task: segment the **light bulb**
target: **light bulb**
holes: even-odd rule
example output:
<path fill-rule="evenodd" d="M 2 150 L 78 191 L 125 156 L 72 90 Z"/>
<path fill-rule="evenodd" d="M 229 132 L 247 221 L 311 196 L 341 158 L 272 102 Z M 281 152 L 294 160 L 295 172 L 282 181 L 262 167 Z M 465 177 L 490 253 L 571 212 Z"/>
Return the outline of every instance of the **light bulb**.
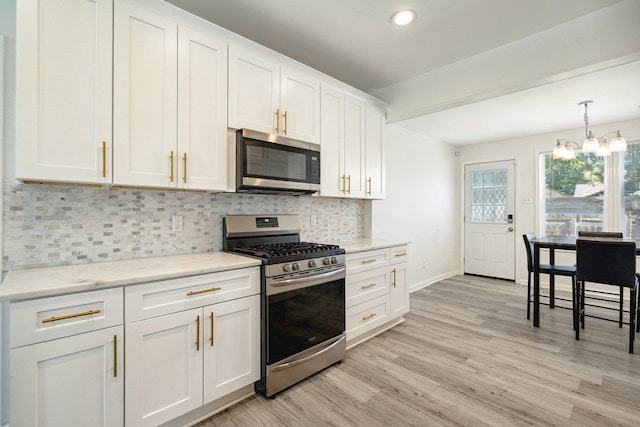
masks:
<path fill-rule="evenodd" d="M 393 23 L 399 26 L 404 26 L 409 24 L 415 21 L 417 14 L 412 10 L 402 10 L 397 12 L 393 15 L 391 19 Z"/>

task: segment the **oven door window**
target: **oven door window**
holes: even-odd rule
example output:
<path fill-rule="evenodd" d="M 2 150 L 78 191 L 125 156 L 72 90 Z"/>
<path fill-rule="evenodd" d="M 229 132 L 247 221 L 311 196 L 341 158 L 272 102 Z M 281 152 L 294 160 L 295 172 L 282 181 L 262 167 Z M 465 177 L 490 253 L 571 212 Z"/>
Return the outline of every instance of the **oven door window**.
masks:
<path fill-rule="evenodd" d="M 345 279 L 335 281 L 286 292 L 268 297 L 268 332 L 267 364 L 272 364 L 341 334 L 345 329 Z"/>

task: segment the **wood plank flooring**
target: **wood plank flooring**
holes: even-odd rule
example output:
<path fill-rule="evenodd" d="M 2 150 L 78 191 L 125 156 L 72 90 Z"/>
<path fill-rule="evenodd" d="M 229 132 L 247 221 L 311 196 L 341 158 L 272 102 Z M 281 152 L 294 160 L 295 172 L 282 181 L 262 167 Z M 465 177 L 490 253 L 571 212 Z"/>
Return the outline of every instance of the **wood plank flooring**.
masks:
<path fill-rule="evenodd" d="M 615 323 L 588 318 L 580 341 L 574 340 L 570 310 L 541 308 L 541 328 L 534 328 L 526 318 L 526 287 L 507 282 L 471 276 L 458 276 L 437 283 L 411 294 L 411 310 L 404 323 L 350 350 L 342 363 L 335 365 L 270 399 L 254 396 L 200 423 L 198 427 L 231 426 L 498 426 L 525 425 L 590 426 L 636 426 L 640 424 L 640 334 L 636 334 L 635 356 L 627 351 L 628 325 L 621 329 Z"/>

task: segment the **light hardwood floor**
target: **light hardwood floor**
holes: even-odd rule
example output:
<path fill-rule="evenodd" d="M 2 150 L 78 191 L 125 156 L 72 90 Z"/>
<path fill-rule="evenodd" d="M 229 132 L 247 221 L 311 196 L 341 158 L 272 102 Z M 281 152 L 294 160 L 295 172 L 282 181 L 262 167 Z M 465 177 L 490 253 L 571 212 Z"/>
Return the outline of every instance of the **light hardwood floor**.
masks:
<path fill-rule="evenodd" d="M 255 396 L 198 424 L 198 427 L 227 426 L 431 426 L 447 425 L 484 426 L 536 425 L 581 426 L 640 426 L 640 334 L 636 334 L 636 355 L 627 352 L 628 325 L 621 329 L 615 323 L 588 318 L 580 341 L 574 340 L 570 310 L 541 306 L 541 328 L 534 328 L 526 318 L 526 287 L 507 282 L 469 276 L 458 276 L 437 283 L 411 294 L 411 310 L 404 323 L 350 350 L 342 363 L 329 368 L 281 393 L 274 399 Z"/>

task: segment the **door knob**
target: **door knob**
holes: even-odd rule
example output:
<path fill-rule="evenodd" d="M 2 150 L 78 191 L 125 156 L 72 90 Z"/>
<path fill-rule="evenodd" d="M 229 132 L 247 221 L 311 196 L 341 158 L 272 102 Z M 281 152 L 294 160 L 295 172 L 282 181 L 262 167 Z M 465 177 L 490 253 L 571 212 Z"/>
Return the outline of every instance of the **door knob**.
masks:
<path fill-rule="evenodd" d="M 514 230 L 514 228 L 513 227 L 509 227 L 508 230 L 509 232 L 513 232 Z"/>

